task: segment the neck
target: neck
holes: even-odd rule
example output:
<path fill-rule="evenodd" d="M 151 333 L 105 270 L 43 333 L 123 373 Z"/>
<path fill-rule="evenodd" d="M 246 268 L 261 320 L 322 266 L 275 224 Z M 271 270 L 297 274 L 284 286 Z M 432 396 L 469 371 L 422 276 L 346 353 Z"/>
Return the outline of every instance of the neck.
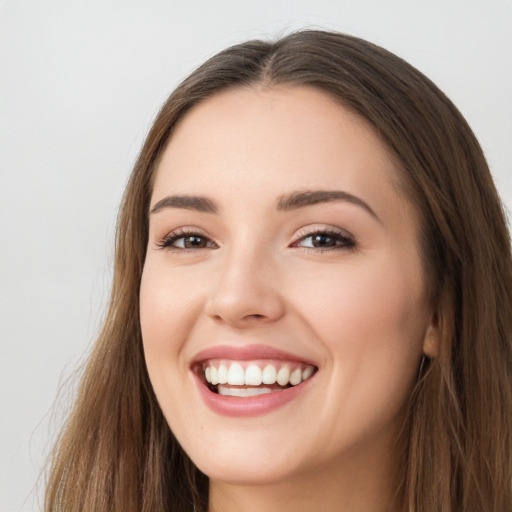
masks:
<path fill-rule="evenodd" d="M 396 458 L 389 455 L 384 460 L 378 457 L 370 460 L 349 461 L 315 471 L 308 471 L 307 475 L 297 475 L 287 480 L 256 485 L 240 485 L 210 480 L 209 512 L 228 512 L 244 510 L 244 512 L 308 512 L 312 510 L 320 510 L 324 512 L 387 512 L 393 500 L 398 480 Z"/>

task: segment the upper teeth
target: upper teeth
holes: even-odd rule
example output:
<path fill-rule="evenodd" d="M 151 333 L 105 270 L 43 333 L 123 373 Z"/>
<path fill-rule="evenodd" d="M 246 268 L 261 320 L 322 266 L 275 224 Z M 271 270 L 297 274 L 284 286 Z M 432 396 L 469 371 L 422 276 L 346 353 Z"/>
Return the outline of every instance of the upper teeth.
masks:
<path fill-rule="evenodd" d="M 237 362 L 214 364 L 210 362 L 206 364 L 203 368 L 206 381 L 213 385 L 222 384 L 236 385 L 241 386 L 245 385 L 256 386 L 263 384 L 271 385 L 276 383 L 281 386 L 285 386 L 289 384 L 293 386 L 297 385 L 311 377 L 314 371 L 314 366 L 308 365 L 293 366 L 289 364 L 284 364 L 277 368 L 275 364 L 270 363 L 266 364 L 262 367 L 254 363 L 247 364 L 245 370 L 241 363 Z"/>

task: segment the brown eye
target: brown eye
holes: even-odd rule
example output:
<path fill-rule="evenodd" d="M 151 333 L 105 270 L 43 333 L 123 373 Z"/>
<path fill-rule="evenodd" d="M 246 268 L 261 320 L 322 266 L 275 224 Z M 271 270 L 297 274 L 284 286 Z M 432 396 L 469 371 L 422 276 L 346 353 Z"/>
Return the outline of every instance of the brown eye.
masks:
<path fill-rule="evenodd" d="M 295 245 L 299 247 L 322 250 L 350 248 L 355 247 L 355 242 L 350 238 L 340 233 L 336 232 L 319 232 L 313 233 L 300 239 Z"/>
<path fill-rule="evenodd" d="M 158 246 L 163 249 L 187 250 L 204 249 L 215 248 L 216 244 L 207 237 L 201 234 L 195 233 L 186 234 L 180 233 L 171 234 L 159 243 Z"/>
<path fill-rule="evenodd" d="M 195 235 L 188 235 L 190 236 L 185 236 L 181 238 L 183 247 L 187 249 L 204 248 L 208 246 L 208 240 L 204 237 L 199 236 Z M 177 246 L 176 242 L 174 245 Z"/>
<path fill-rule="evenodd" d="M 319 234 L 311 236 L 312 242 L 312 246 L 318 248 L 329 247 L 333 247 L 337 245 L 338 245 L 337 240 L 333 237 L 329 235 L 323 234 Z"/>

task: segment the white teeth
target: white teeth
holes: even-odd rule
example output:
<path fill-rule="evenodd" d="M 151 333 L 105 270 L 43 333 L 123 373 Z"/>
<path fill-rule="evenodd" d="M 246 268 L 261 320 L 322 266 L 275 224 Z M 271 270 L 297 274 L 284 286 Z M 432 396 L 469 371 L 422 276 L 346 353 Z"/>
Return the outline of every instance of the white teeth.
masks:
<path fill-rule="evenodd" d="M 289 369 L 286 365 L 281 367 L 277 374 L 277 382 L 280 386 L 284 386 L 288 384 L 290 377 L 290 371 Z"/>
<path fill-rule="evenodd" d="M 215 385 L 218 384 L 218 371 L 216 367 L 212 366 L 210 368 L 210 372 L 211 384 Z"/>
<path fill-rule="evenodd" d="M 291 372 L 290 376 L 289 381 L 292 386 L 298 385 L 301 381 L 302 376 L 302 372 L 300 368 L 298 368 Z"/>
<path fill-rule="evenodd" d="M 312 376 L 314 369 L 312 366 L 307 366 L 302 372 L 302 381 L 304 381 L 308 379 Z"/>
<path fill-rule="evenodd" d="M 291 370 L 290 364 L 284 364 L 277 370 L 275 364 L 268 364 L 262 369 L 255 363 L 249 363 L 245 370 L 240 362 L 232 362 L 231 364 L 221 363 L 216 367 L 213 362 L 204 367 L 204 376 L 206 381 L 214 386 L 228 384 L 232 386 L 257 386 L 278 384 L 283 387 L 288 385 L 295 386 L 308 379 L 312 376 L 315 370 L 314 366 L 309 365 L 304 367 L 300 366 Z M 257 388 L 261 390 L 265 390 L 269 388 Z M 242 396 L 255 396 L 246 394 Z"/>
<path fill-rule="evenodd" d="M 250 364 L 247 368 L 245 372 L 245 385 L 259 386 L 262 382 L 262 370 L 258 366 L 254 364 Z"/>
<path fill-rule="evenodd" d="M 270 393 L 273 391 L 268 388 L 231 388 L 220 386 L 218 388 L 218 393 L 224 396 L 228 396 L 247 397 Z"/>
<path fill-rule="evenodd" d="M 276 368 L 272 365 L 269 364 L 264 367 L 262 375 L 262 380 L 263 384 L 275 384 L 277 380 L 277 372 Z"/>
<path fill-rule="evenodd" d="M 245 381 L 245 373 L 241 365 L 237 363 L 231 363 L 228 373 L 228 384 L 233 385 L 244 385 Z"/>
<path fill-rule="evenodd" d="M 218 369 L 218 371 L 217 375 L 219 384 L 226 384 L 228 381 L 228 370 L 226 365 L 225 364 L 221 364 Z"/>

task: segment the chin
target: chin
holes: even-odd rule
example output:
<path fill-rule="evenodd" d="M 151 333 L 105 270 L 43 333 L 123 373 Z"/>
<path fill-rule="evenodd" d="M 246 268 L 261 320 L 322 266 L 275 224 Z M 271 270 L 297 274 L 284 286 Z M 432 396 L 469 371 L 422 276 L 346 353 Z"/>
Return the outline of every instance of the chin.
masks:
<path fill-rule="evenodd" d="M 298 468 L 273 460 L 269 457 L 265 460 L 258 460 L 241 454 L 237 456 L 229 456 L 221 460 L 200 460 L 196 462 L 196 466 L 213 481 L 222 482 L 229 485 L 248 486 L 253 486 L 275 484 L 281 481 L 285 481 L 293 478 Z"/>
<path fill-rule="evenodd" d="M 255 430 L 251 432 L 243 431 L 210 431 L 208 435 L 203 431 L 192 438 L 186 435 L 182 443 L 182 447 L 199 470 L 211 479 L 233 485 L 263 485 L 287 480 L 311 467 L 313 457 L 304 450 L 299 449 L 306 444 L 300 438 L 290 439 L 289 433 L 278 430 Z"/>

